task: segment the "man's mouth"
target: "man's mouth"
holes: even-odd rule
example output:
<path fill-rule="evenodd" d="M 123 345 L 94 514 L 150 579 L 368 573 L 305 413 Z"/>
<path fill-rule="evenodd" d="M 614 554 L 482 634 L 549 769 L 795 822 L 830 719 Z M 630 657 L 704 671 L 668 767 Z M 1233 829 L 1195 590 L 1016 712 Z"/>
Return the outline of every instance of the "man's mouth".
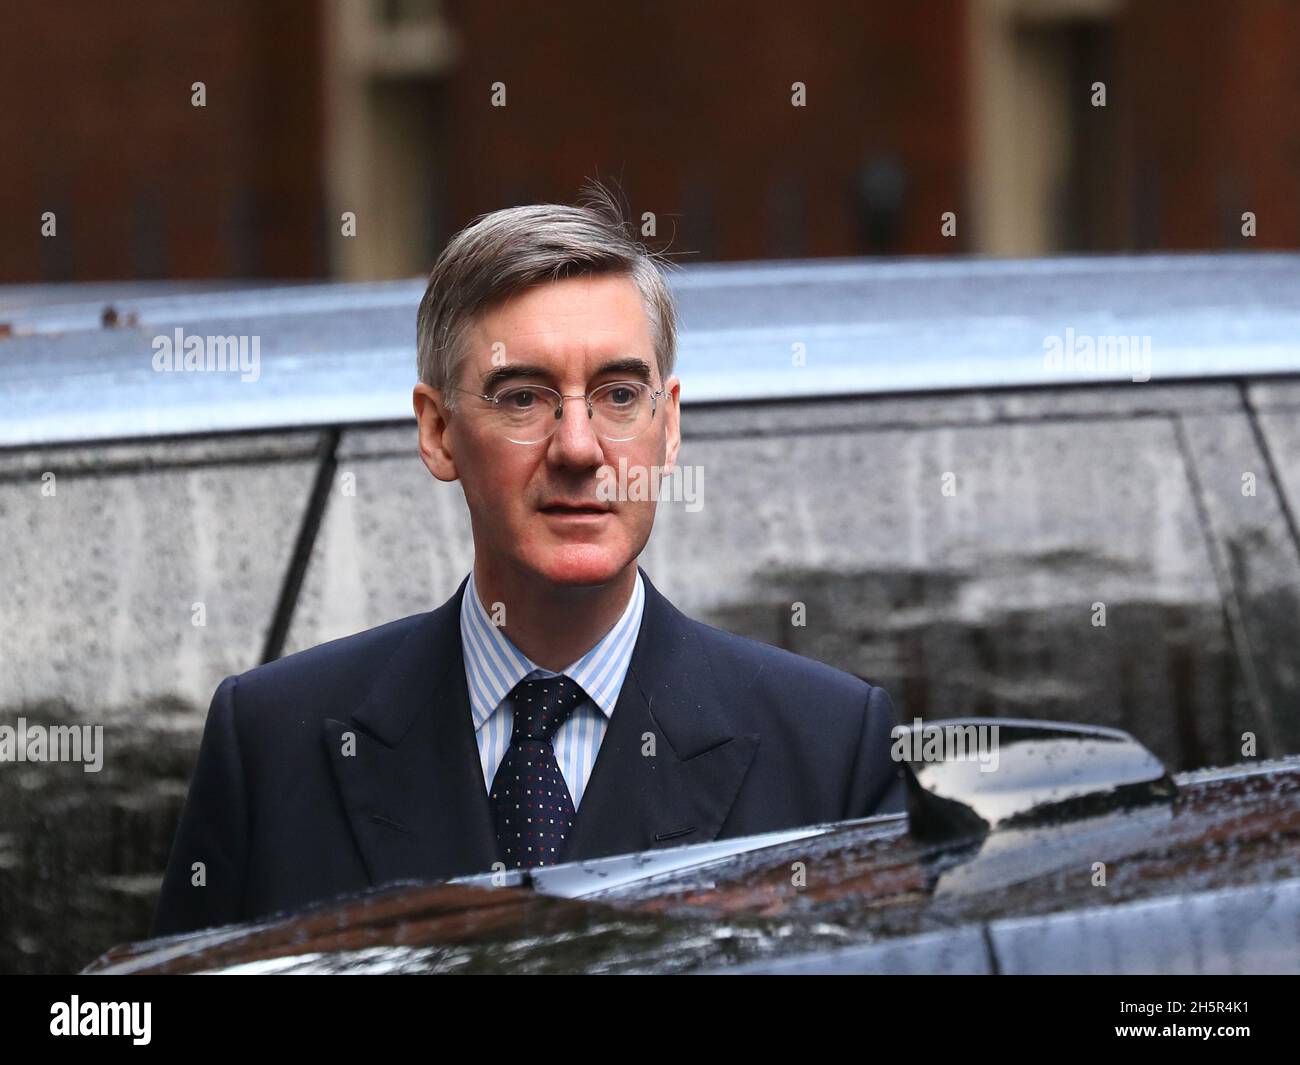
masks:
<path fill-rule="evenodd" d="M 567 516 L 592 515 L 592 516 L 610 513 L 610 508 L 598 504 L 576 503 L 549 503 L 540 508 L 542 513 Z"/>

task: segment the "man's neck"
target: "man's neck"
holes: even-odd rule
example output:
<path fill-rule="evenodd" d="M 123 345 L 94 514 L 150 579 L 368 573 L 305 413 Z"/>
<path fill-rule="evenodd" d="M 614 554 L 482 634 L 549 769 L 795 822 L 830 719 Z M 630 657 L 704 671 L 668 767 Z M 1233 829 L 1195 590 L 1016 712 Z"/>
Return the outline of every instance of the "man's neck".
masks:
<path fill-rule="evenodd" d="M 504 604 L 504 623 L 499 627 L 519 651 L 544 669 L 558 673 L 590 650 L 618 621 L 631 599 L 637 576 L 635 559 L 621 573 L 607 584 L 592 586 L 559 586 L 531 575 L 505 578 L 476 558 L 474 569 L 474 585 L 480 601 L 490 618 L 495 617 L 494 603 Z"/>

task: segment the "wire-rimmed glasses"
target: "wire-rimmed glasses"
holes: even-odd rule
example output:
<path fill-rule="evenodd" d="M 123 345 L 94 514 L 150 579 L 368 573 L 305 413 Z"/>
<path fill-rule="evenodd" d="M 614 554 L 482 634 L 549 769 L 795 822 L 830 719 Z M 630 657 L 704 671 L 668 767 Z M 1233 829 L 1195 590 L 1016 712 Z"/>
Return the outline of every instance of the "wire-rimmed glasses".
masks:
<path fill-rule="evenodd" d="M 518 444 L 536 444 L 548 439 L 557 429 L 563 416 L 563 400 L 584 398 L 595 435 L 608 442 L 624 442 L 634 439 L 646 430 L 652 422 L 657 409 L 657 399 L 665 394 L 666 389 L 652 390 L 647 383 L 636 381 L 616 381 L 601 385 L 584 395 L 566 396 L 546 386 L 531 384 L 508 385 L 491 396 L 459 388 L 454 390 L 474 396 L 491 405 L 491 414 L 505 438 Z"/>

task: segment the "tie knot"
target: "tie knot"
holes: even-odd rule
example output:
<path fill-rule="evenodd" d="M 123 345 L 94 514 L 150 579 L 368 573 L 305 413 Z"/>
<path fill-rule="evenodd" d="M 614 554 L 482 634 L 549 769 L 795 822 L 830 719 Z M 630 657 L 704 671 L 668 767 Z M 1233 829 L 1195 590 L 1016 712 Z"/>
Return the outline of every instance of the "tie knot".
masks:
<path fill-rule="evenodd" d="M 520 681 L 512 691 L 514 714 L 512 742 L 521 738 L 549 741 L 555 732 L 586 697 L 582 688 L 565 674 L 554 677 Z"/>

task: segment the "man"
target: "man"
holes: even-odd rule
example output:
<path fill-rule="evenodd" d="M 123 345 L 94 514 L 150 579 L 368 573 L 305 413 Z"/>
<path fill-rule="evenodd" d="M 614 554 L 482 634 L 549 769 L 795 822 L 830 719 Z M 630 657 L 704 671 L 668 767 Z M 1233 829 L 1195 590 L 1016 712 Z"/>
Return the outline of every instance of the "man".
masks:
<path fill-rule="evenodd" d="M 453 597 L 439 608 L 302 652 L 224 680 L 215 693 L 152 930 L 164 934 L 247 919 L 400 879 L 435 879 L 653 849 L 903 810 L 902 776 L 889 754 L 895 718 L 888 694 L 843 671 L 698 623 L 675 610 L 636 564 L 655 520 L 655 501 L 617 490 L 612 471 L 673 467 L 680 445 L 675 310 L 656 258 L 629 236 L 616 201 L 596 185 L 584 206 L 523 206 L 488 214 L 452 239 L 431 274 L 416 326 L 420 377 L 413 394 L 422 460 L 436 479 L 461 483 L 471 518 L 475 563 Z"/>

